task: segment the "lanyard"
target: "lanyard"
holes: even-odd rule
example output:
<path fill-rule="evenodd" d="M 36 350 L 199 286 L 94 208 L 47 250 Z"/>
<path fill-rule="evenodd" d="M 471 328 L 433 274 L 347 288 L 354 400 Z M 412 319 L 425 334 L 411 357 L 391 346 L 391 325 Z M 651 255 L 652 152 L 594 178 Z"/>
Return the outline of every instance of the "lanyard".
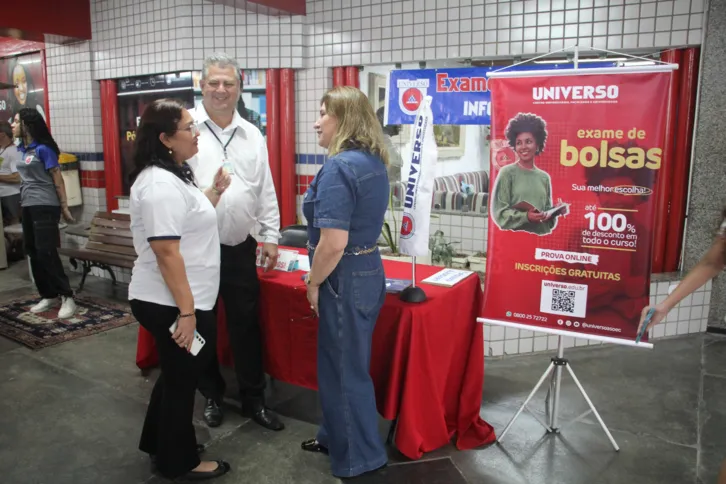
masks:
<path fill-rule="evenodd" d="M 237 127 L 234 129 L 228 140 L 226 144 L 224 144 L 216 134 L 209 124 L 205 121 L 205 124 L 223 149 L 225 160 L 227 157 L 227 148 L 228 146 L 231 142 L 237 130 Z"/>

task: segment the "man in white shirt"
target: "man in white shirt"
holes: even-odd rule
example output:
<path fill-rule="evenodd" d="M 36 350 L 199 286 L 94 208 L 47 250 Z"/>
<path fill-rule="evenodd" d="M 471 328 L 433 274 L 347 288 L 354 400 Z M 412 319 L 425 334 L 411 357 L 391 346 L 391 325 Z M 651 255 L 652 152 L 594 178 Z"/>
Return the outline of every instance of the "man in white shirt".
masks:
<path fill-rule="evenodd" d="M 224 306 L 237 379 L 241 396 L 243 415 L 272 430 L 282 430 L 284 426 L 276 415 L 265 406 L 264 393 L 266 382 L 263 368 L 262 339 L 258 316 L 259 286 L 256 263 L 257 241 L 250 235 L 258 221 L 261 227 L 262 251 L 267 271 L 273 268 L 277 262 L 280 218 L 275 190 L 269 166 L 266 141 L 258 129 L 242 118 L 236 109 L 242 87 L 239 63 L 225 54 L 219 53 L 208 57 L 204 63 L 201 84 L 203 102 L 191 112 L 199 128 L 199 153 L 189 163 L 201 188 L 211 186 L 214 174 L 223 165 L 233 180 L 216 208 L 221 246 L 221 270 L 220 293 Z M 200 378 L 199 389 L 207 400 L 203 417 L 210 427 L 221 425 L 223 417 L 220 405 L 226 388 L 216 356 L 209 368 Z"/>
<path fill-rule="evenodd" d="M 17 171 L 16 165 L 22 159 L 22 155 L 13 143 L 13 137 L 11 125 L 5 121 L 0 121 L 0 203 L 2 206 L 2 215 L 6 225 L 10 225 L 19 223 L 20 210 L 20 177 Z"/>

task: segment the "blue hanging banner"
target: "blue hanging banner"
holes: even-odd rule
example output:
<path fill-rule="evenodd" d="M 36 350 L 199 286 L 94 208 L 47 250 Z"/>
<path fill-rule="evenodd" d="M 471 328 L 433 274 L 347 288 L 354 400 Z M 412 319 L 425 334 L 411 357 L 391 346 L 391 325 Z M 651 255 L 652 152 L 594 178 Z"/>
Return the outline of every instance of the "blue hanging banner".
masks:
<path fill-rule="evenodd" d="M 491 125 L 491 96 L 489 91 L 487 73 L 502 69 L 502 66 L 487 67 L 393 70 L 389 73 L 386 94 L 385 125 L 414 124 L 419 105 L 428 94 L 433 98 L 431 106 L 435 125 Z M 573 69 L 573 63 L 561 64 L 529 64 L 512 67 L 508 69 L 519 71 L 534 70 L 552 70 Z M 609 67 L 616 67 L 615 62 L 589 62 L 579 64 L 579 69 Z"/>

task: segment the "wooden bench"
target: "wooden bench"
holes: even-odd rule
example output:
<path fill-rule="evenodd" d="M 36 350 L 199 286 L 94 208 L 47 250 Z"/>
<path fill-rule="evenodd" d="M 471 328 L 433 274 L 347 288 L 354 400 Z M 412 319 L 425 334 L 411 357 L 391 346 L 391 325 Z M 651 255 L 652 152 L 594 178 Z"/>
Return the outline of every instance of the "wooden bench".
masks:
<path fill-rule="evenodd" d="M 126 214 L 119 214 L 99 211 L 95 214 L 90 227 L 89 238 L 84 248 L 61 248 L 58 253 L 69 257 L 71 265 L 76 269 L 81 262 L 83 270 L 82 278 L 78 289 L 79 293 L 83 288 L 87 276 L 93 267 L 97 267 L 110 273 L 114 286 L 117 282 L 112 267 L 132 268 L 137 257 L 133 244 L 132 234 L 130 230 L 130 216 Z"/>

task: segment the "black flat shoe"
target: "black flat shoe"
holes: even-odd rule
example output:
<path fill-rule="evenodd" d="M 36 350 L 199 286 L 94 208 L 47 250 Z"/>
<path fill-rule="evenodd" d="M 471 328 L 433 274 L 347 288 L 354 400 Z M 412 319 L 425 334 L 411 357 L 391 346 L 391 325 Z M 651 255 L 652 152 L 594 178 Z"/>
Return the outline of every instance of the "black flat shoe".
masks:
<path fill-rule="evenodd" d="M 217 427 L 222 424 L 223 419 L 223 415 L 221 407 L 217 403 L 214 399 L 207 399 L 203 415 L 205 421 L 209 427 Z"/>
<path fill-rule="evenodd" d="M 285 427 L 284 425 L 279 419 L 276 414 L 266 407 L 261 403 L 250 405 L 243 405 L 242 410 L 242 416 L 246 418 L 250 418 L 263 427 L 275 431 L 282 431 Z"/>
<path fill-rule="evenodd" d="M 321 453 L 327 455 L 329 454 L 327 447 L 322 445 L 315 439 L 310 439 L 302 442 L 301 447 L 304 451 Z"/>
<path fill-rule="evenodd" d="M 153 455 L 149 454 L 149 456 L 151 463 L 152 473 L 156 473 L 156 455 Z M 197 444 L 196 448 L 198 456 L 204 453 L 205 449 L 205 445 L 203 444 Z"/>
<path fill-rule="evenodd" d="M 223 461 L 214 461 L 219 465 L 215 470 L 207 472 L 202 472 L 190 471 L 182 476 L 178 477 L 175 481 L 199 481 L 212 479 L 223 476 L 225 474 L 230 471 L 231 467 L 227 462 Z"/>

